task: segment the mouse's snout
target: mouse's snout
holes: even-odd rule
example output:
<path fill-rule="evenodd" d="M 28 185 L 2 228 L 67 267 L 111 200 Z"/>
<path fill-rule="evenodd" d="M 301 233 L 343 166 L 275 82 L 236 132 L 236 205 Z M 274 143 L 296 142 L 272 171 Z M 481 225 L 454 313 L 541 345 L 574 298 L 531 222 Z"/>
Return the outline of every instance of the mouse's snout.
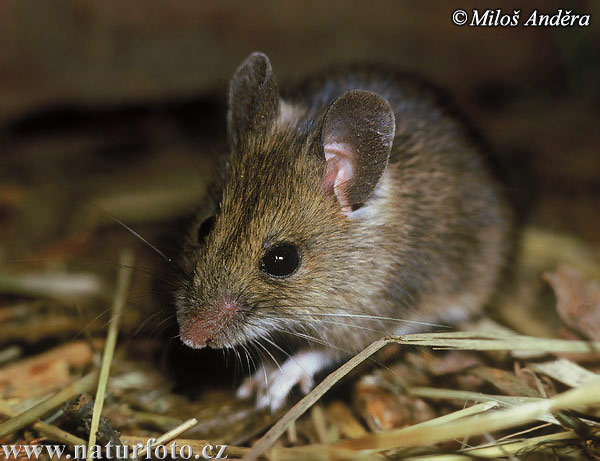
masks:
<path fill-rule="evenodd" d="M 203 308 L 197 313 L 191 313 L 184 318 L 179 320 L 180 328 L 180 337 L 183 343 L 189 347 L 196 349 L 200 349 L 209 346 L 217 348 L 224 346 L 218 340 L 220 334 L 238 320 L 241 315 L 241 309 L 238 301 L 229 299 L 224 299 L 212 306 Z"/>
<path fill-rule="evenodd" d="M 187 325 L 180 327 L 180 337 L 183 343 L 187 346 L 196 349 L 204 348 L 211 339 L 212 335 L 210 322 L 194 319 L 190 319 Z"/>

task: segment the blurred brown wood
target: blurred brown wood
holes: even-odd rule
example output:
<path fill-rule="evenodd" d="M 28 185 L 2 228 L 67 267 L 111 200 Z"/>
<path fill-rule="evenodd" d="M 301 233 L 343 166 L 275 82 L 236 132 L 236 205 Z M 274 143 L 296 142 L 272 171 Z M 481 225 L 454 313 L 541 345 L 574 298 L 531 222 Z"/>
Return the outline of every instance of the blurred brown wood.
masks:
<path fill-rule="evenodd" d="M 281 77 L 294 77 L 336 62 L 363 60 L 383 61 L 424 72 L 454 91 L 465 90 L 481 80 L 540 82 L 546 77 L 540 69 L 553 70 L 560 66 L 561 48 L 552 37 L 557 31 L 547 28 L 457 27 L 450 20 L 454 9 L 483 8 L 476 0 L 453 2 L 437 0 L 428 3 L 426 9 L 418 3 L 381 0 L 374 2 L 350 1 L 306 2 L 299 0 L 276 2 L 265 0 L 250 2 L 139 0 L 124 2 L 91 2 L 84 0 L 59 0 L 49 3 L 35 3 L 10 0 L 0 3 L 0 41 L 3 51 L 0 57 L 0 120 L 13 117 L 33 108 L 57 103 L 112 104 L 149 99 L 182 97 L 222 86 L 243 57 L 255 49 L 269 53 Z M 519 8 L 523 17 L 537 7 L 553 13 L 561 4 L 557 2 L 530 2 L 502 1 L 501 7 L 507 14 Z M 579 2 L 578 12 L 600 13 L 594 2 Z M 596 43 L 600 41 L 597 27 L 594 31 Z"/>

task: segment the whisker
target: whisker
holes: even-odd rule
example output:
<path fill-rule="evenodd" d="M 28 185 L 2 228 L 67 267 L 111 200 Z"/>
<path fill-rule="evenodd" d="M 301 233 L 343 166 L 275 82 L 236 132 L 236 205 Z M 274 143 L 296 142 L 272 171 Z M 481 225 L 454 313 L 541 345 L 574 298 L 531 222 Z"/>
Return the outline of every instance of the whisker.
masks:
<path fill-rule="evenodd" d="M 308 340 L 306 341 L 317 343 L 317 344 L 329 347 L 330 345 L 325 341 L 308 334 L 301 333 L 296 331 L 289 330 L 279 330 L 287 334 L 289 334 Z M 342 351 L 348 353 L 352 353 L 345 349 L 332 345 L 330 346 L 334 348 Z"/>
<path fill-rule="evenodd" d="M 380 333 L 383 331 L 359 325 L 356 325 L 349 323 L 338 322 L 325 320 L 320 320 L 317 322 L 321 323 L 332 324 L 337 325 L 354 328 Z M 279 319 L 282 320 L 286 320 L 284 319 Z M 385 331 L 382 332 L 386 333 Z"/>
<path fill-rule="evenodd" d="M 307 340 L 309 342 L 313 342 L 326 347 L 335 349 L 345 353 L 350 356 L 354 355 L 354 352 L 327 342 L 308 334 L 301 333 L 296 331 L 279 329 L 278 331 Z M 385 364 L 371 356 L 367 358 L 368 361 L 388 370 L 396 375 L 396 372 L 390 368 Z"/>
<path fill-rule="evenodd" d="M 134 270 L 143 273 L 153 276 L 162 275 L 170 275 L 166 272 L 162 271 L 158 271 L 154 269 L 146 267 L 139 266 L 127 265 L 116 262 L 115 265 L 120 268 L 126 268 Z"/>
<path fill-rule="evenodd" d="M 237 348 L 227 348 L 223 350 L 228 352 L 232 351 L 235 353 L 237 360 L 237 364 L 241 367 L 243 367 L 243 362 L 242 362 L 240 354 Z M 226 362 L 227 364 L 227 361 Z"/>
<path fill-rule="evenodd" d="M 248 366 L 248 373 L 251 374 L 252 372 L 251 366 L 250 365 L 250 361 L 248 349 L 242 344 L 241 346 L 244 352 L 246 357 L 246 361 Z M 252 361 L 254 366 L 255 366 L 254 362 Z"/>
<path fill-rule="evenodd" d="M 252 340 L 249 344 L 254 349 L 261 359 L 261 362 L 265 361 L 264 360 L 264 356 L 262 352 L 256 345 L 256 340 Z M 267 388 L 267 392 L 269 392 L 268 379 L 268 378 L 265 367 L 263 366 L 257 369 L 257 373 L 262 369 L 264 377 L 265 385 L 266 390 Z"/>
<path fill-rule="evenodd" d="M 256 342 L 269 356 L 272 359 L 275 364 L 279 369 L 282 373 L 282 371 L 281 367 L 279 363 L 276 359 L 266 347 L 258 340 L 256 340 Z M 264 337 L 261 339 L 265 339 Z"/>
<path fill-rule="evenodd" d="M 77 256 L 77 262 L 85 265 L 92 264 L 97 265 L 101 264 L 118 268 L 128 268 L 138 272 L 154 276 L 159 275 L 169 276 L 172 274 L 166 271 L 162 271 L 149 267 L 123 264 L 110 259 L 98 258 L 88 258 L 81 256 Z M 43 258 L 32 258 L 30 259 L 17 259 L 5 261 L 4 264 L 15 264 L 19 265 L 24 264 L 42 264 L 47 263 L 47 260 Z"/>
<path fill-rule="evenodd" d="M 111 308 L 107 308 L 101 312 L 91 320 L 86 323 L 80 330 L 72 339 L 72 341 L 73 341 L 79 338 L 92 324 L 111 311 Z M 124 312 L 130 309 L 131 308 L 126 308 L 125 307 Z"/>
<path fill-rule="evenodd" d="M 159 311 L 152 314 L 142 321 L 139 326 L 135 329 L 133 335 L 131 336 L 135 337 L 139 334 L 148 323 L 151 319 L 152 320 L 163 313 Z"/>
<path fill-rule="evenodd" d="M 272 340 L 265 336 L 265 337 L 261 338 L 266 341 L 281 352 L 287 356 L 291 358 L 291 355 L 286 351 L 278 345 Z"/>
<path fill-rule="evenodd" d="M 175 314 L 172 314 L 162 320 L 157 324 L 154 327 L 151 333 L 152 334 L 153 334 L 160 328 L 168 322 L 173 320 L 176 317 Z"/>
<path fill-rule="evenodd" d="M 337 313 L 316 313 L 298 312 L 294 311 L 293 315 L 299 315 L 321 317 L 338 317 L 361 318 L 371 320 L 391 321 L 400 323 L 404 323 L 441 328 L 452 328 L 451 326 L 447 325 L 404 319 L 382 316 L 366 314 Z M 306 306 L 299 306 L 300 309 Z M 288 309 L 296 309 L 296 307 Z M 310 307 L 317 307 L 315 306 L 307 306 Z M 287 309 L 284 306 L 283 309 Z"/>
<path fill-rule="evenodd" d="M 185 272 L 177 265 L 174 262 L 171 258 L 167 256 L 159 249 L 153 244 L 146 239 L 140 234 L 125 223 L 113 214 L 94 203 L 87 200 L 84 200 L 87 204 L 95 208 L 111 218 L 129 232 L 145 244 L 174 268 L 183 273 Z"/>

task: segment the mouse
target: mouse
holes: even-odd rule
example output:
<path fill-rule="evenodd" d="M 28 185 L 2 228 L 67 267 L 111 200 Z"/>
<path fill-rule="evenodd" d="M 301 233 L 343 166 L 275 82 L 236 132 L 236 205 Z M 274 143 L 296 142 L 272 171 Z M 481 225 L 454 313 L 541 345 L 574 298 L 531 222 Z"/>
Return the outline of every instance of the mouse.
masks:
<path fill-rule="evenodd" d="M 393 69 L 355 65 L 320 73 L 285 91 L 281 91 L 268 56 L 255 51 L 238 67 L 229 83 L 226 122 L 228 150 L 214 179 L 213 194 L 199 208 L 184 240 L 179 262 L 182 269 L 172 292 L 180 339 L 187 347 L 233 350 L 248 361 L 252 349 L 266 358 L 238 389 L 238 398 L 255 398 L 257 408 L 281 409 L 293 389 L 306 393 L 314 386 L 315 376 L 382 337 L 431 330 L 436 325 L 455 325 L 482 311 L 496 290 L 509 257 L 512 228 L 511 210 L 501 185 L 489 165 L 483 145 L 471 135 L 470 128 L 431 84 Z M 287 354 L 281 364 L 272 357 L 275 350 Z M 286 346 L 297 345 L 293 352 Z"/>

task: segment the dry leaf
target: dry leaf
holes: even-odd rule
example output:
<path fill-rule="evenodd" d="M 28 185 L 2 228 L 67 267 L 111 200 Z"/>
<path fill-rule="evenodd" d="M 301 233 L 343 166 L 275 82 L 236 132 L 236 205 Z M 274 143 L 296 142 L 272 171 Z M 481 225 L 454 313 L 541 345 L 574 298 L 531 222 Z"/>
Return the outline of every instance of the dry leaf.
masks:
<path fill-rule="evenodd" d="M 59 389 L 72 381 L 69 371 L 70 367 L 85 365 L 91 361 L 92 353 L 89 345 L 81 340 L 54 349 L 34 357 L 23 360 L 0 369 L 0 395 L 4 398 L 22 398 L 43 395 Z"/>
<path fill-rule="evenodd" d="M 564 322 L 570 327 L 576 330 L 591 340 L 600 340 L 600 286 L 598 282 L 585 279 L 576 269 L 563 264 L 558 266 L 556 272 L 544 273 L 544 279 L 550 283 L 557 297 L 557 311 Z"/>
<path fill-rule="evenodd" d="M 392 392 L 384 387 L 377 384 L 371 376 L 366 376 L 357 383 L 355 390 L 355 402 L 359 412 L 370 428 L 374 431 L 387 431 L 425 421 L 437 416 L 432 407 L 420 398 Z"/>

